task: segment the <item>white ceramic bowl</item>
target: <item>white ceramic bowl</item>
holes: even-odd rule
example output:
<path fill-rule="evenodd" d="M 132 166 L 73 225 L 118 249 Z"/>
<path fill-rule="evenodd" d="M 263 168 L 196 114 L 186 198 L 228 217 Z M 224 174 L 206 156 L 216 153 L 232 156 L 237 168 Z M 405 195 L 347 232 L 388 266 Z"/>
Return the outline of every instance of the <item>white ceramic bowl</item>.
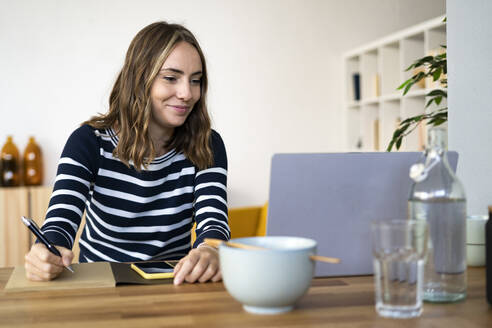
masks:
<path fill-rule="evenodd" d="M 466 247 L 467 255 L 467 264 L 470 266 L 485 266 L 485 224 L 487 223 L 488 217 L 487 215 L 473 215 L 467 217 L 467 243 Z"/>
<path fill-rule="evenodd" d="M 243 308 L 249 312 L 259 314 L 273 314 L 285 312 L 292 310 L 296 301 L 302 297 L 309 288 L 314 273 L 315 263 L 308 256 L 316 254 L 317 243 L 313 240 L 299 237 L 284 237 L 269 236 L 263 237 L 241 238 L 230 240 L 239 243 L 261 246 L 269 250 L 248 250 L 230 247 L 223 244 L 219 247 L 220 265 L 224 284 L 228 292 L 238 301 L 243 304 Z"/>

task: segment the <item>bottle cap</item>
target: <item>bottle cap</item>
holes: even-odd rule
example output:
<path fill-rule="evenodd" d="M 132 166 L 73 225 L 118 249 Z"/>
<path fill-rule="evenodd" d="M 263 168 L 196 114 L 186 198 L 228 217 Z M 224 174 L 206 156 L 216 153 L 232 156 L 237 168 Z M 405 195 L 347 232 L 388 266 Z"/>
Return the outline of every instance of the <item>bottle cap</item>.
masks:
<path fill-rule="evenodd" d="M 427 171 L 425 169 L 425 165 L 422 163 L 416 163 L 418 164 L 414 164 L 411 166 L 409 174 L 410 178 L 416 182 L 420 182 L 426 179 L 427 175 Z"/>
<path fill-rule="evenodd" d="M 409 175 L 411 179 L 418 183 L 426 179 L 430 170 L 440 161 L 439 157 L 437 156 L 438 157 L 433 157 L 432 161 L 425 163 L 428 165 L 426 165 L 422 163 L 418 163 L 414 164 L 411 166 Z"/>

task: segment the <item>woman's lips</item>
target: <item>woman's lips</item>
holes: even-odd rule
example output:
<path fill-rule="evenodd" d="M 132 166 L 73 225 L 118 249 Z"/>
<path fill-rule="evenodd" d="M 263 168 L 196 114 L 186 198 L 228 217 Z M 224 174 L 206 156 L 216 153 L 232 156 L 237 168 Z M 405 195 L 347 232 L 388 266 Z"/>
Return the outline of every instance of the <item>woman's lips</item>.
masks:
<path fill-rule="evenodd" d="M 185 114 L 188 110 L 189 108 L 188 106 L 174 105 L 167 105 L 171 108 L 177 112 L 181 114 Z"/>

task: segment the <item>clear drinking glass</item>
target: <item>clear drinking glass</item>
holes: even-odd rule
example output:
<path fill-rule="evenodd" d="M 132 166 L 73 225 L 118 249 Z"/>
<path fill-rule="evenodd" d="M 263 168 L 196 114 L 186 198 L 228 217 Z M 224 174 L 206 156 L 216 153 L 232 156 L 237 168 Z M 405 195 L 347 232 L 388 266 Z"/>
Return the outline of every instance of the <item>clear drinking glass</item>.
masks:
<path fill-rule="evenodd" d="M 376 312 L 383 317 L 400 318 L 410 318 L 419 316 L 422 312 L 422 306 L 424 265 L 427 254 L 428 242 L 428 227 L 426 221 L 420 220 L 384 220 L 372 222 L 372 236 L 375 289 Z"/>

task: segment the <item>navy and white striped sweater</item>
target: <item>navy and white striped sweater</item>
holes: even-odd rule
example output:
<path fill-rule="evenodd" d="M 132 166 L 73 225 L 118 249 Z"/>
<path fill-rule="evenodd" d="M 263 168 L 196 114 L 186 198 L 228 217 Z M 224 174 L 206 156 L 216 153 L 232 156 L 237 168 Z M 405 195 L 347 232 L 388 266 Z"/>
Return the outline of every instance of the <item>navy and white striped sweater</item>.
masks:
<path fill-rule="evenodd" d="M 230 238 L 227 215 L 227 159 L 224 145 L 219 134 L 212 130 L 211 142 L 214 158 L 214 166 L 200 171 L 182 154 L 172 150 L 154 160 L 147 168 L 137 172 L 132 166 L 128 167 L 111 154 L 119 140 L 112 129 L 97 130 L 85 124 L 72 133 L 65 146 L 60 160 L 53 191 L 42 230 L 53 243 L 71 249 L 85 208 L 86 214 L 86 224 L 80 239 L 80 262 L 105 261 L 124 262 L 165 259 L 179 259 L 188 253 L 191 247 L 190 240 L 193 221 L 197 223 L 195 247 L 203 242 L 203 238 L 217 238 L 225 240 Z"/>

